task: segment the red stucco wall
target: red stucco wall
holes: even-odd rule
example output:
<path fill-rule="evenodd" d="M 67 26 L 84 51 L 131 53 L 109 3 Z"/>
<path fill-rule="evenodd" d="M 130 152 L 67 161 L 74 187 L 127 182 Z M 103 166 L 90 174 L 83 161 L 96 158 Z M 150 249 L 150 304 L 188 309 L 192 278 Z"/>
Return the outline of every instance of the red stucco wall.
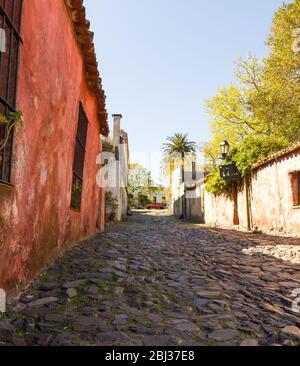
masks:
<path fill-rule="evenodd" d="M 13 157 L 12 178 L 13 187 L 8 189 L 0 188 L 0 287 L 9 290 L 17 290 L 30 281 L 37 272 L 59 255 L 72 243 L 91 236 L 95 233 L 97 222 L 99 227 L 99 212 L 103 212 L 99 205 L 101 193 L 96 184 L 97 165 L 96 158 L 100 148 L 100 129 L 96 114 L 96 100 L 85 81 L 82 57 L 73 30 L 73 25 L 63 0 L 24 0 L 23 11 L 22 35 L 24 43 L 21 47 L 17 108 L 24 113 L 24 127 L 17 130 L 15 134 Z M 84 180 L 81 213 L 70 211 L 72 171 L 75 138 L 77 129 L 78 111 L 80 100 L 89 120 L 84 172 Z"/>

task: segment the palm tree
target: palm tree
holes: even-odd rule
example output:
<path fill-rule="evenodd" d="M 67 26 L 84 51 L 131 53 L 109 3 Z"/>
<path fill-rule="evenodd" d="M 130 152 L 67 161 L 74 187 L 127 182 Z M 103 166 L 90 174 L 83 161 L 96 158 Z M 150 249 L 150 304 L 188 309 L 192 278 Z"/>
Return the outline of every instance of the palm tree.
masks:
<path fill-rule="evenodd" d="M 165 171 L 168 171 L 170 178 L 170 183 L 172 187 L 172 172 L 174 168 L 174 164 L 178 163 L 179 160 L 181 164 L 182 176 L 182 183 L 186 182 L 185 181 L 185 174 L 184 170 L 186 155 L 194 157 L 196 156 L 197 147 L 196 143 L 188 140 L 188 135 L 186 134 L 177 133 L 171 137 L 167 137 L 167 142 L 163 146 L 163 154 L 164 152 L 163 164 L 165 167 Z M 185 215 L 185 198 L 182 201 L 182 206 L 183 218 Z"/>
<path fill-rule="evenodd" d="M 188 140 L 188 134 L 175 133 L 175 135 L 166 139 L 168 142 L 163 145 L 164 159 L 170 163 L 178 161 L 180 157 L 182 168 L 182 180 L 184 183 L 184 168 L 185 158 L 187 154 L 195 157 L 197 149 L 197 144 L 194 142 Z"/>

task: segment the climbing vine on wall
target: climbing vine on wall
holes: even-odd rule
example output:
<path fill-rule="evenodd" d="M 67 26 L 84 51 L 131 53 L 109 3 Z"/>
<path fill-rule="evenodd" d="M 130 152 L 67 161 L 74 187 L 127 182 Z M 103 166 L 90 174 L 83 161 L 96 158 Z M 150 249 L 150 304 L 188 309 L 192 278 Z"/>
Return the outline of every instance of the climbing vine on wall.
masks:
<path fill-rule="evenodd" d="M 241 173 L 243 178 L 249 177 L 251 171 L 251 167 L 256 163 L 277 152 L 285 148 L 289 145 L 288 141 L 285 139 L 273 136 L 257 136 L 249 135 L 232 148 L 224 164 L 234 163 Z M 220 166 L 216 165 L 207 180 L 206 189 L 213 194 L 231 194 L 233 187 L 232 182 L 226 182 L 221 177 L 219 167 Z"/>
<path fill-rule="evenodd" d="M 13 129 L 16 125 L 23 125 L 23 115 L 22 113 L 18 111 L 19 112 L 12 112 L 7 115 L 0 113 L 0 127 L 4 127 L 4 132 L 3 137 L 0 137 L 0 151 L 4 149 L 7 144 L 9 140 L 10 134 L 12 133 Z"/>

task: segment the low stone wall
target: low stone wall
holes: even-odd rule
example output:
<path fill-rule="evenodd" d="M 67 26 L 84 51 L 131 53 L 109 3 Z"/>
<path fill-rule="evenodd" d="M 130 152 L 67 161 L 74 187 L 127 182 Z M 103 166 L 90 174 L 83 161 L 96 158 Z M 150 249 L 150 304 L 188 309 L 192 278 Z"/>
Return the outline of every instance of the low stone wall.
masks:
<path fill-rule="evenodd" d="M 236 197 L 224 195 L 220 195 L 216 196 L 209 193 L 205 192 L 204 197 L 205 223 L 216 226 L 225 227 L 230 227 L 235 226 L 241 229 L 247 229 L 247 211 L 245 191 L 244 189 L 241 189 L 237 192 Z"/>
<path fill-rule="evenodd" d="M 270 231 L 276 233 L 289 233 L 300 234 L 300 207 L 294 207 L 293 202 L 293 194 L 290 174 L 294 171 L 300 171 L 300 148 L 299 151 L 283 157 L 275 161 L 272 161 L 265 165 L 260 167 L 253 172 L 251 186 L 251 206 L 253 226 L 265 231 Z"/>
<path fill-rule="evenodd" d="M 234 205 L 231 199 L 224 195 L 215 196 L 205 191 L 204 201 L 205 217 L 205 222 L 208 224 L 218 226 L 229 226 L 233 225 Z"/>

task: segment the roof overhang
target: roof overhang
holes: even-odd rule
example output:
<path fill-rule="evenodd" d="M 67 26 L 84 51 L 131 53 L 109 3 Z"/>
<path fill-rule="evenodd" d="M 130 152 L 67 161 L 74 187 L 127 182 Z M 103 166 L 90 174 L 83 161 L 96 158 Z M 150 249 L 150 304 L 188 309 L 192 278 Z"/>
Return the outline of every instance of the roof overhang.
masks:
<path fill-rule="evenodd" d="M 75 35 L 79 46 L 81 50 L 84 62 L 86 80 L 90 88 L 96 97 L 97 107 L 97 114 L 102 135 L 108 136 L 109 132 L 108 118 L 108 114 L 106 110 L 106 97 L 102 86 L 102 82 L 99 71 L 93 39 L 94 39 L 94 33 L 90 31 L 90 22 L 87 20 L 85 8 L 83 5 L 83 0 L 64 0 L 71 18 L 73 22 Z"/>
<path fill-rule="evenodd" d="M 265 159 L 252 166 L 252 170 L 254 170 L 258 169 L 267 164 L 282 158 L 292 153 L 294 153 L 298 151 L 300 151 L 300 142 L 299 142 L 295 144 L 284 150 L 282 150 L 274 154 L 273 154 Z"/>

